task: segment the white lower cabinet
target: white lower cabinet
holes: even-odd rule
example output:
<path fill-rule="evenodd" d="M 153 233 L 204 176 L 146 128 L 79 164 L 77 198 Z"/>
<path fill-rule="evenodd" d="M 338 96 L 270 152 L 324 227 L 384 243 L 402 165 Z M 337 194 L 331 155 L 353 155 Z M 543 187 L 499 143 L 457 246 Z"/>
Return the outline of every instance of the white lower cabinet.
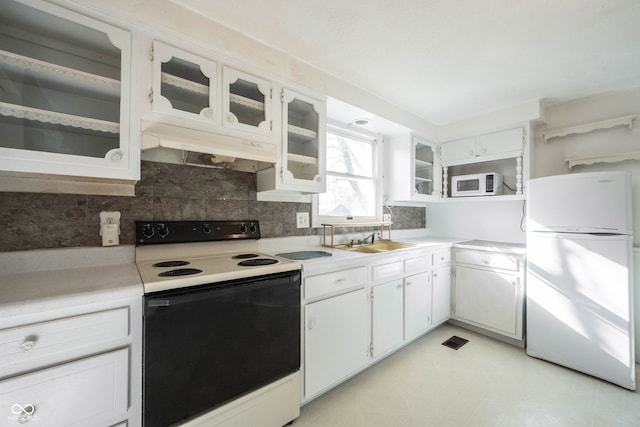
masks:
<path fill-rule="evenodd" d="M 375 286 L 371 289 L 372 297 L 372 335 L 371 352 L 374 357 L 384 354 L 401 344 L 403 340 L 403 284 L 402 280 L 395 281 Z"/>
<path fill-rule="evenodd" d="M 424 272 L 404 279 L 404 339 L 407 340 L 415 337 L 429 328 L 431 323 L 432 285 L 430 272 Z"/>
<path fill-rule="evenodd" d="M 450 318 L 451 308 L 451 269 L 450 265 L 446 265 L 433 270 L 432 291 L 431 325 L 437 325 L 444 322 Z"/>
<path fill-rule="evenodd" d="M 311 396 L 354 372 L 366 364 L 367 360 L 367 297 L 365 288 L 349 293 L 310 304 L 305 307 L 305 396 Z"/>
<path fill-rule="evenodd" d="M 366 365 L 369 340 L 368 327 L 368 296 L 366 288 L 366 270 L 362 267 L 317 275 L 305 278 L 305 298 L 316 298 L 315 302 L 307 303 L 304 308 L 304 399 L 308 399 L 351 375 Z"/>
<path fill-rule="evenodd" d="M 36 425 L 59 426 L 98 427 L 109 425 L 114 418 L 121 414 L 126 413 L 129 399 L 128 383 L 129 352 L 126 348 L 13 378 L 0 383 L 0 414 L 9 414 L 6 419 L 7 425 L 19 425 L 31 422 Z"/>
<path fill-rule="evenodd" d="M 27 423 L 51 427 L 65 426 L 98 427 L 127 425 L 133 427 L 141 425 L 141 400 L 142 307 L 141 298 L 135 298 L 82 305 L 49 312 L 27 313 L 22 316 L 0 317 L 0 425 L 17 426 Z"/>
<path fill-rule="evenodd" d="M 457 249 L 455 253 L 456 258 L 453 311 L 453 318 L 459 321 L 477 328 L 520 341 L 523 339 L 524 272 L 524 257 L 518 254 L 498 253 L 489 251 Z"/>
<path fill-rule="evenodd" d="M 303 403 L 307 402 L 417 338 L 450 318 L 451 294 L 450 286 L 451 280 L 450 270 L 451 252 L 449 245 L 436 248 L 417 248 L 393 253 L 374 255 L 361 265 L 334 271 L 328 265 L 324 271 L 306 270 L 304 281 L 304 323 L 303 370 L 304 374 Z"/>
<path fill-rule="evenodd" d="M 455 318 L 462 320 L 469 321 L 494 331 L 509 335 L 515 335 L 517 315 L 516 305 L 518 294 L 518 278 L 512 274 L 466 267 L 458 266 L 456 270 L 456 285 Z"/>

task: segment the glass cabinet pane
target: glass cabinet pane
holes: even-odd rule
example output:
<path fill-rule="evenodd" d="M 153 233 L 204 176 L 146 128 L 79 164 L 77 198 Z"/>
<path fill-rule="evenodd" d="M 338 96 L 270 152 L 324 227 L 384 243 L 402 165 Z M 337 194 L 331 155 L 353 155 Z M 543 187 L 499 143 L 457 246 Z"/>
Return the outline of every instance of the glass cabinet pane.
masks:
<path fill-rule="evenodd" d="M 3 2 L 3 11 L 0 17 L 0 134 L 0 147 L 5 148 L 100 158 L 105 158 L 111 150 L 120 149 L 121 67 L 122 61 L 120 48 L 114 46 L 106 33 L 14 2 Z"/>
<path fill-rule="evenodd" d="M 261 122 L 265 121 L 265 96 L 260 91 L 257 84 L 239 78 L 237 81 L 229 85 L 229 89 L 231 102 L 229 107 L 231 112 L 236 118 L 239 123 L 257 127 Z"/>
<path fill-rule="evenodd" d="M 418 142 L 416 142 L 414 146 L 414 183 L 415 193 L 422 195 L 430 195 L 434 192 L 433 177 L 433 169 L 434 153 L 433 148 L 429 145 Z"/>
<path fill-rule="evenodd" d="M 153 111 L 164 113 L 179 117 L 207 122 L 215 121 L 214 109 L 215 101 L 215 93 L 214 89 L 216 81 L 217 64 L 213 62 L 157 41 L 153 41 Z"/>
<path fill-rule="evenodd" d="M 202 73 L 198 65 L 178 58 L 173 57 L 167 62 L 162 63 L 161 68 L 161 95 L 170 101 L 173 108 L 191 113 L 198 114 L 204 109 L 210 107 L 209 102 L 209 91 L 210 83 L 209 78 Z"/>
<path fill-rule="evenodd" d="M 319 143 L 318 138 L 319 114 L 315 110 L 313 104 L 295 98 L 288 102 L 287 111 L 287 168 L 295 179 L 308 180 L 313 180 L 318 174 Z"/>
<path fill-rule="evenodd" d="M 271 86 L 269 82 L 225 66 L 223 72 L 223 91 L 224 125 L 230 128 L 261 134 L 267 136 L 271 134 Z"/>

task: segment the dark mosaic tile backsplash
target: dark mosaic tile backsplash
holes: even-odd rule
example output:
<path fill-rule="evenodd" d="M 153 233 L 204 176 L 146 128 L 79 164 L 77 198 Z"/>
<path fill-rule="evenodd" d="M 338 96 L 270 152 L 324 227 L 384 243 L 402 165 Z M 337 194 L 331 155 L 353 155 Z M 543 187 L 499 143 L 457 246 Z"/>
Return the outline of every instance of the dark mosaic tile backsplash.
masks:
<path fill-rule="evenodd" d="M 91 246 L 100 246 L 99 225 L 99 211 L 121 211 L 121 244 L 135 244 L 134 220 L 228 220 L 259 219 L 263 237 L 299 236 L 322 233 L 322 229 L 296 229 L 295 212 L 310 212 L 311 205 L 304 203 L 264 202 L 256 201 L 256 174 L 250 173 L 143 161 L 141 179 L 136 186 L 136 197 L 0 192 L 0 228 L 2 235 L 0 242 L 0 251 Z M 424 228 L 426 219 L 424 207 L 393 207 L 393 229 Z"/>

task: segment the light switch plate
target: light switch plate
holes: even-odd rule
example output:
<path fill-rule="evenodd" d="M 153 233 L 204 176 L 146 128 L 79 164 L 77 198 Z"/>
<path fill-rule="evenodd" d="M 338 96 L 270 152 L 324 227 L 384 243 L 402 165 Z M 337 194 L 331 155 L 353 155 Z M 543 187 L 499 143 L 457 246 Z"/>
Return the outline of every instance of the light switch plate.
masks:
<path fill-rule="evenodd" d="M 309 226 L 309 213 L 307 212 L 299 212 L 296 214 L 297 228 L 308 228 Z"/>

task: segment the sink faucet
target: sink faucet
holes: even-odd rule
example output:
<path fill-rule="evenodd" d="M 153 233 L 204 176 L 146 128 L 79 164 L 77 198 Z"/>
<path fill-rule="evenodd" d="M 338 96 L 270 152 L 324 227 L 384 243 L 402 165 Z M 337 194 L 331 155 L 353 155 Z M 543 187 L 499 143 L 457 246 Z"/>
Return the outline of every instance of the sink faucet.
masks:
<path fill-rule="evenodd" d="M 371 239 L 371 244 L 373 244 L 375 239 L 375 236 L 379 234 L 374 232 L 370 235 L 364 238 L 361 242 L 364 243 L 369 239 Z"/>

